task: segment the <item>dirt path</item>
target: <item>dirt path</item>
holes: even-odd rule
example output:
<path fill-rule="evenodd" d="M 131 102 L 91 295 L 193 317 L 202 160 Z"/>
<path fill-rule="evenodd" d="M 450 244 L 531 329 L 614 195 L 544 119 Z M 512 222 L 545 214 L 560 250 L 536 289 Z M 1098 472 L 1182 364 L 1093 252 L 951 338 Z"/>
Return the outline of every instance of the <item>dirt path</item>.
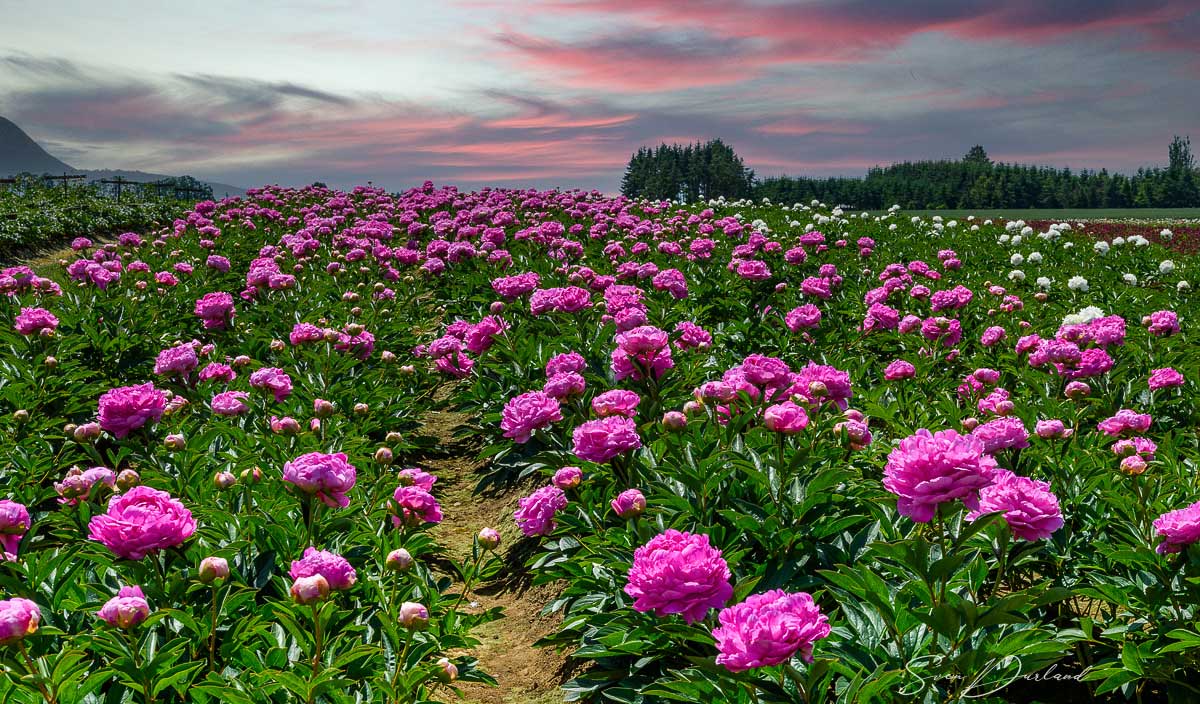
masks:
<path fill-rule="evenodd" d="M 485 463 L 476 459 L 479 448 L 468 439 L 454 437 L 469 422 L 466 414 L 445 410 L 429 410 L 422 419 L 421 435 L 438 440 L 436 446 L 418 461 L 423 468 L 439 476 L 435 490 L 447 519 L 433 532 L 457 559 L 469 555 L 475 534 L 486 525 L 501 531 L 502 550 L 506 565 L 497 578 L 473 589 L 470 596 L 471 608 L 503 607 L 506 617 L 483 626 L 476 633 L 482 642 L 473 654 L 479 659 L 480 667 L 498 680 L 498 688 L 466 683 L 461 688 L 468 704 L 555 704 L 563 701 L 560 686 L 566 658 L 552 650 L 534 647 L 534 642 L 558 628 L 561 618 L 540 616 L 541 608 L 557 595 L 552 585 L 532 586 L 522 564 L 527 556 L 514 549 L 522 538 L 511 517 L 521 493 L 517 489 L 495 494 L 476 494 L 477 472 Z"/>

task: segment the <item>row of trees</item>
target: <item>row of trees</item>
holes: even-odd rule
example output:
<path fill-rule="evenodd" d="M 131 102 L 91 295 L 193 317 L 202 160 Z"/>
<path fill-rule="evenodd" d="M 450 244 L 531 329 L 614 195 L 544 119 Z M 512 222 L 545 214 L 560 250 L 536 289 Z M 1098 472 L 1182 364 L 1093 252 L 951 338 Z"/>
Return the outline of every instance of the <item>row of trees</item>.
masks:
<path fill-rule="evenodd" d="M 683 163 L 680 153 L 696 154 L 700 147 L 661 146 L 654 150 L 640 148 L 631 161 L 621 188 L 624 195 L 693 200 L 717 197 L 739 198 L 747 195 L 783 203 L 808 202 L 814 198 L 859 209 L 882 209 L 896 203 L 907 209 L 964 208 L 1077 208 L 1200 207 L 1200 177 L 1188 138 L 1176 137 L 1169 148 L 1167 168 L 1141 168 L 1134 175 L 1112 174 L 1106 170 L 1084 171 L 992 162 L 982 146 L 973 147 L 962 160 L 907 162 L 871 169 L 864 178 L 770 177 L 757 182 L 729 147 L 717 139 L 702 148 L 718 143 L 723 151 L 719 163 L 725 178 L 704 180 L 708 163 L 694 158 Z M 674 177 L 681 162 L 698 171 L 695 180 Z M 741 179 L 726 176 L 741 173 Z"/>
<path fill-rule="evenodd" d="M 643 147 L 633 154 L 622 181 L 621 193 L 629 197 L 644 197 L 654 199 L 681 199 L 689 202 L 723 196 L 727 198 L 751 197 L 755 184 L 754 172 L 747 168 L 731 147 L 718 138 L 705 143 L 661 145 L 653 149 Z"/>

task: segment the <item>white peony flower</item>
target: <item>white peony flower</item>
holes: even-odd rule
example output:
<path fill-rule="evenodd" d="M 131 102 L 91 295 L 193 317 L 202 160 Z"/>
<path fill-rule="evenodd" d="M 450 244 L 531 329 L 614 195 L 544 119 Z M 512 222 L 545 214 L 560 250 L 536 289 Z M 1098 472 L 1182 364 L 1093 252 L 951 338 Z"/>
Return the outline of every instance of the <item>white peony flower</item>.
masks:
<path fill-rule="evenodd" d="M 1177 291 L 1184 292 L 1190 290 L 1190 285 L 1188 281 L 1184 280 L 1180 280 L 1176 285 Z"/>
<path fill-rule="evenodd" d="M 1164 275 L 1172 273 L 1175 269 L 1175 263 L 1171 260 L 1165 260 L 1160 263 L 1159 268 L 1159 272 Z"/>
<path fill-rule="evenodd" d="M 1070 290 L 1075 291 L 1085 292 L 1089 290 L 1089 283 L 1087 279 L 1081 276 L 1076 275 L 1069 280 L 1067 285 Z"/>
<path fill-rule="evenodd" d="M 1035 251 L 1028 256 L 1028 261 L 1033 264 L 1039 264 L 1043 261 L 1043 257 L 1040 253 Z"/>
<path fill-rule="evenodd" d="M 1171 241 L 1173 238 L 1173 232 L 1169 229 L 1164 228 L 1159 232 L 1159 237 L 1165 241 Z"/>
<path fill-rule="evenodd" d="M 1051 287 L 1052 281 L 1048 277 L 1042 276 L 1037 279 L 1036 282 L 1037 286 L 1043 289 L 1047 289 L 1047 290 Z"/>
<path fill-rule="evenodd" d="M 1019 253 L 1013 253 L 1010 258 L 1010 264 L 1013 266 L 1019 266 L 1023 264 L 1025 260 L 1023 256 Z"/>
<path fill-rule="evenodd" d="M 1110 249 L 1110 245 L 1105 241 L 1101 240 L 1096 242 L 1093 247 L 1096 252 L 1102 255 L 1104 255 L 1108 253 Z"/>
<path fill-rule="evenodd" d="M 1063 320 L 1063 325 L 1081 325 L 1086 324 L 1094 320 L 1105 317 L 1103 310 L 1095 306 L 1088 306 L 1075 313 L 1065 316 Z"/>
<path fill-rule="evenodd" d="M 1013 281 L 1024 281 L 1026 277 L 1025 273 L 1017 268 L 1013 270 L 1008 273 L 1008 278 Z"/>
<path fill-rule="evenodd" d="M 1122 278 L 1125 282 L 1130 285 L 1137 285 L 1138 281 L 1137 276 L 1131 273 L 1125 273 Z"/>

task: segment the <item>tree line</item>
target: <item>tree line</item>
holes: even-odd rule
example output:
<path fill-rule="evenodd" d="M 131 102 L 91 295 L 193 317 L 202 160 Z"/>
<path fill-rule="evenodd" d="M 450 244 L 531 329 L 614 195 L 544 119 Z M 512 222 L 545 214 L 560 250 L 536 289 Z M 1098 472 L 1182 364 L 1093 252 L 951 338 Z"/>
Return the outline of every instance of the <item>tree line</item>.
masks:
<path fill-rule="evenodd" d="M 692 202 L 722 196 L 735 199 L 751 196 L 756 183 L 753 171 L 745 167 L 744 162 L 731 147 L 718 138 L 703 144 L 673 145 L 662 144 L 653 149 L 646 147 L 639 148 L 632 156 L 621 183 L 621 194 L 633 198 L 643 197 L 657 200 L 668 199 Z"/>
<path fill-rule="evenodd" d="M 724 196 L 728 198 L 750 197 L 784 203 L 808 202 L 814 199 L 858 209 L 883 209 L 895 203 L 906 209 L 971 208 L 1073 208 L 1200 207 L 1200 177 L 1188 138 L 1176 137 L 1168 149 L 1168 167 L 1143 168 L 1131 175 L 1089 170 L 1078 171 L 991 161 L 983 147 L 975 146 L 960 160 L 906 162 L 871 169 L 864 178 L 769 177 L 758 181 L 727 144 L 714 140 L 723 150 L 717 162 L 722 170 L 722 179 L 709 178 L 708 162 L 695 157 L 701 145 L 685 147 L 663 145 L 653 150 L 643 148 L 633 155 L 622 184 L 622 193 L 631 197 L 672 198 L 690 201 Z"/>

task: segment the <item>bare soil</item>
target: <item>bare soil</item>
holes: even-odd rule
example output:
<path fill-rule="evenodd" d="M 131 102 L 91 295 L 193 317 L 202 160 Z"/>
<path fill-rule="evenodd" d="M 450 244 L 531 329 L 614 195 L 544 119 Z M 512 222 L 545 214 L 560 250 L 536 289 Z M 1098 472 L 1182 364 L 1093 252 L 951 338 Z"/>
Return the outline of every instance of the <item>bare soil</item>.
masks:
<path fill-rule="evenodd" d="M 559 589 L 555 584 L 534 586 L 524 564 L 530 549 L 511 518 L 521 494 L 520 487 L 477 493 L 478 473 L 487 463 L 477 459 L 479 446 L 469 438 L 456 437 L 469 422 L 469 415 L 451 410 L 429 410 L 421 420 L 420 436 L 436 440 L 436 445 L 413 462 L 438 476 L 435 490 L 447 519 L 433 533 L 457 560 L 470 555 L 474 537 L 481 527 L 495 527 L 502 535 L 501 551 L 506 565 L 492 581 L 474 586 L 468 598 L 471 609 L 503 608 L 505 617 L 485 625 L 475 633 L 483 641 L 472 653 L 482 669 L 497 678 L 497 688 L 466 682 L 459 687 L 467 704 L 550 704 L 564 701 L 560 685 L 565 679 L 567 657 L 550 649 L 533 647 L 536 641 L 557 629 L 561 616 L 541 616 L 542 607 L 556 597 Z M 435 403 L 449 394 L 437 393 L 434 398 Z"/>

